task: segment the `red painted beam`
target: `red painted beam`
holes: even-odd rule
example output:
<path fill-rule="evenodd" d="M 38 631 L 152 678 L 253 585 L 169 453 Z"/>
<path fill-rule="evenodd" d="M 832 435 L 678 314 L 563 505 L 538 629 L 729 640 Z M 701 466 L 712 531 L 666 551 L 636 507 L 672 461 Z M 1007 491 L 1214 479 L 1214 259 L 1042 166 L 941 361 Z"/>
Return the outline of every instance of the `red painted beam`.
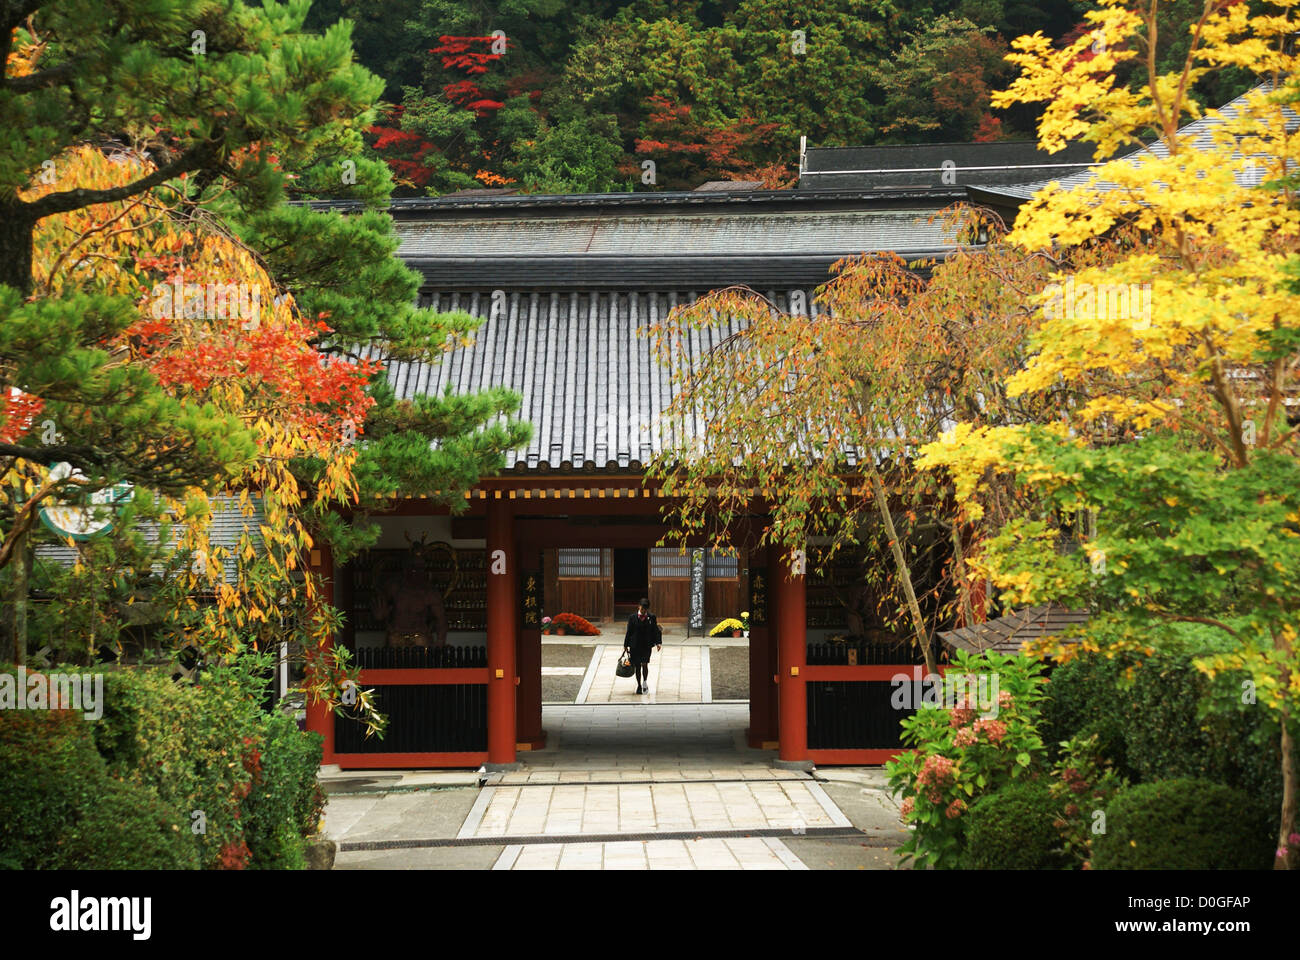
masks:
<path fill-rule="evenodd" d="M 428 768 L 477 768 L 487 761 L 489 755 L 484 752 L 449 752 L 445 753 L 386 753 L 364 754 L 358 753 L 336 754 L 331 762 L 337 763 L 341 769 L 405 769 Z"/>
<path fill-rule="evenodd" d="M 901 749 L 809 749 L 808 756 L 817 765 L 883 765 L 907 750 Z"/>

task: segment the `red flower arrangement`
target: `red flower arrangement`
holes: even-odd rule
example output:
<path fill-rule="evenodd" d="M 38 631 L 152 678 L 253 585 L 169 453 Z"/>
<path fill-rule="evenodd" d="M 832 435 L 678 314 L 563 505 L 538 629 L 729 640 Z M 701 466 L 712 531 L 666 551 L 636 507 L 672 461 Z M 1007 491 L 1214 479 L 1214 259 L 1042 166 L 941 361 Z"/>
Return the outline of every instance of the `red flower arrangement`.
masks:
<path fill-rule="evenodd" d="M 560 613 L 553 617 L 542 632 L 549 634 L 562 631 L 576 635 L 597 635 L 601 632 L 583 617 L 570 613 Z"/>

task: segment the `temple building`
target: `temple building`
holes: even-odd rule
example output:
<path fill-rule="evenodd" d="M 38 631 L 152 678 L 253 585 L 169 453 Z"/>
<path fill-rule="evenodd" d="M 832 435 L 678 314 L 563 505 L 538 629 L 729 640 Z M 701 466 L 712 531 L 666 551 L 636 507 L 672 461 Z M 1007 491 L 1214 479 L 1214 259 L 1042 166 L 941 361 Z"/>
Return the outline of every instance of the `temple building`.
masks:
<path fill-rule="evenodd" d="M 789 312 L 817 311 L 814 294 L 836 260 L 869 252 L 894 252 L 909 260 L 942 257 L 955 247 L 932 214 L 966 197 L 965 186 L 943 183 L 891 190 L 730 190 L 586 196 L 464 195 L 392 202 L 403 261 L 423 275 L 420 303 L 441 310 L 464 310 L 485 320 L 471 342 L 435 364 L 392 362 L 386 372 L 399 396 L 505 387 L 523 396 L 519 417 L 534 427 L 528 447 L 508 453 L 504 470 L 469 490 L 468 511 L 455 517 L 427 497 L 407 499 L 380 519 L 384 535 L 373 551 L 336 570 L 324 549 L 312 555 L 348 625 L 337 641 L 350 647 L 392 725 L 383 741 L 363 739 L 359 724 L 312 706 L 308 724 L 326 737 L 325 761 L 346 768 L 493 765 L 514 763 L 521 752 L 543 747 L 540 617 L 564 610 L 598 622 L 627 614 L 644 593 L 662 619 L 690 624 L 693 552 L 657 545 L 667 531 L 657 490 L 643 482 L 643 467 L 662 446 L 657 420 L 676 388 L 640 328 L 719 286 L 744 284 Z M 849 694 L 886 691 L 898 665 L 808 663 L 820 640 L 846 629 L 829 585 L 795 574 L 775 551 L 751 549 L 765 511 L 756 495 L 749 527 L 729 531 L 733 552 L 702 552 L 697 621 L 751 612 L 749 745 L 773 750 L 788 764 L 882 762 L 898 748 L 897 714 Z M 424 616 L 448 645 L 429 652 L 400 648 L 401 634 Z M 690 346 L 699 355 L 732 332 L 732 320 L 724 318 Z"/>

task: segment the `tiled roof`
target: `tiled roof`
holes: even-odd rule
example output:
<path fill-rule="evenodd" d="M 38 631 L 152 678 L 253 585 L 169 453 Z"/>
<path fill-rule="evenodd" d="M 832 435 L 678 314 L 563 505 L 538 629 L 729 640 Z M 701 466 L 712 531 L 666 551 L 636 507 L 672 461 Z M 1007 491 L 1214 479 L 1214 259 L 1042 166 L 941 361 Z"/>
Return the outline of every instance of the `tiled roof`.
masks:
<path fill-rule="evenodd" d="M 703 433 L 699 420 L 686 425 L 689 437 L 660 436 L 659 419 L 677 389 L 639 330 L 715 288 L 743 284 L 767 296 L 781 311 L 815 311 L 813 288 L 828 281 L 832 262 L 863 253 L 893 251 L 910 260 L 941 257 L 955 249 L 953 236 L 929 219 L 947 199 L 888 200 L 850 193 L 801 195 L 799 191 L 703 192 L 668 195 L 613 194 L 606 197 L 503 197 L 476 204 L 448 204 L 444 198 L 416 209 L 394 210 L 400 257 L 425 275 L 420 304 L 440 310 L 462 310 L 485 320 L 468 345 L 432 364 L 388 362 L 387 376 L 400 397 L 504 387 L 523 395 L 520 419 L 534 426 L 529 447 L 508 453 L 507 470 L 638 470 L 666 445 L 673 447 Z M 693 338 L 690 350 L 695 359 L 738 330 L 733 319 L 723 317 L 716 327 Z"/>
<path fill-rule="evenodd" d="M 1058 177 L 1088 169 L 1094 158 L 1095 145 L 1081 142 L 1072 143 L 1054 155 L 1040 149 L 1034 140 L 979 143 L 953 143 L 807 148 L 799 186 L 820 189 L 856 189 L 893 190 L 903 188 L 962 189 L 971 184 L 1019 184 L 1049 176 Z"/>
<path fill-rule="evenodd" d="M 1057 604 L 1047 604 L 1024 609 L 986 622 L 939 633 L 940 639 L 950 647 L 963 649 L 976 653 L 991 650 L 1003 654 L 1019 654 L 1024 643 L 1060 633 L 1087 622 L 1089 615 L 1087 611 L 1071 611 Z"/>
<path fill-rule="evenodd" d="M 457 349 L 437 364 L 390 362 L 387 366 L 388 379 L 400 397 L 441 393 L 450 386 L 457 394 L 498 386 L 520 393 L 524 399 L 518 417 L 534 426 L 530 445 L 506 455 L 507 470 L 637 470 L 664 446 L 656 425 L 673 392 L 668 370 L 655 361 L 650 340 L 637 334 L 641 326 L 666 316 L 674 306 L 695 301 L 703 290 L 599 293 L 508 293 L 494 300 L 491 291 L 423 295 L 420 304 L 440 310 L 463 310 L 485 319 L 469 347 Z M 735 321 L 724 318 L 719 325 L 692 338 L 691 351 L 697 358 L 739 329 Z M 790 309 L 793 290 L 761 290 L 782 312 Z M 801 290 L 804 306 L 816 315 L 812 289 Z M 703 429 L 698 419 L 686 426 L 692 433 Z"/>
<path fill-rule="evenodd" d="M 1055 176 L 1013 186 L 1005 186 L 994 180 L 982 181 L 972 187 L 972 194 L 977 200 L 982 193 L 1019 201 L 1028 199 L 1041 189 L 1056 181 L 1063 190 L 1070 190 L 1090 183 L 1094 176 L 1093 170 L 1084 170 L 1065 176 Z M 1179 131 L 1180 139 L 1190 138 L 1191 149 L 1202 150 L 1208 149 L 1214 145 L 1214 130 L 1223 122 L 1217 115 L 1206 115 L 1181 127 Z M 1243 165 L 1234 172 L 1234 178 L 1241 187 L 1254 187 L 1263 182 L 1266 170 L 1263 163 L 1250 167 Z M 1125 154 L 1109 162 L 1131 161 L 1144 155 L 1162 158 L 1168 157 L 1168 150 L 1163 141 L 1159 140 Z M 1264 84 L 1219 108 L 1218 113 L 1230 117 L 1235 117 L 1250 95 L 1271 89 L 1270 84 Z M 1300 118 L 1287 107 L 1285 111 L 1288 131 L 1300 128 Z M 1099 179 L 1094 188 L 1103 191 L 1115 189 L 1115 184 Z M 1246 155 L 1234 150 L 1233 159 L 1244 160 Z"/>
<path fill-rule="evenodd" d="M 669 205 L 655 210 L 610 207 L 591 210 L 486 212 L 477 210 L 398 219 L 395 225 L 401 259 L 423 274 L 426 290 L 512 289 L 537 290 L 665 289 L 699 285 L 704 289 L 736 283 L 763 286 L 805 286 L 826 282 L 831 264 L 842 257 L 869 252 L 893 251 L 911 260 L 943 256 L 954 248 L 952 236 L 929 217 L 944 204 L 934 202 L 886 205 L 858 205 L 849 209 L 806 208 L 774 209 L 763 205 L 701 209 Z"/>

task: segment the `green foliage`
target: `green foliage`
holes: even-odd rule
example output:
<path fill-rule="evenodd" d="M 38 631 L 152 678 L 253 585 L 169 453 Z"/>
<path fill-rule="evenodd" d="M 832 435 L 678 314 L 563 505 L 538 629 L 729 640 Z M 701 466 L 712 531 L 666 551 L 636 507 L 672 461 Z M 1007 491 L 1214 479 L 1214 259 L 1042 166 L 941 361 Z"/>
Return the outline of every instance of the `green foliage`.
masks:
<path fill-rule="evenodd" d="M 264 714 L 259 705 L 265 695 L 265 658 L 246 656 L 232 664 L 206 670 L 199 685 L 172 682 L 163 672 L 138 670 L 120 671 L 106 675 L 106 713 L 95 729 L 96 742 L 112 773 L 152 788 L 165 804 L 193 825 L 198 810 L 206 829 L 200 834 L 185 830 L 204 868 L 241 868 L 300 869 L 302 843 L 318 827 L 321 799 L 315 776 L 321 753 L 320 737 L 298 731 L 294 721 L 280 714 Z"/>
<path fill-rule="evenodd" d="M 1202 779 L 1187 778 L 1141 784 L 1120 792 L 1106 808 L 1106 830 L 1093 840 L 1093 869 L 1131 869 L 1239 870 L 1266 869 L 1272 865 L 1273 847 L 1269 836 L 1267 807 L 1246 792 Z"/>
<path fill-rule="evenodd" d="M 4 711 L 0 720 L 0 869 L 195 869 L 199 854 L 191 842 L 185 817 L 143 785 L 113 778 L 94 746 L 89 722 L 71 711 Z"/>
<path fill-rule="evenodd" d="M 543 125 L 534 140 L 514 140 L 514 159 L 505 164 L 505 172 L 525 193 L 603 193 L 617 190 L 622 183 L 617 167 L 623 153 L 614 118 L 611 114 L 566 120 L 553 126 Z"/>
<path fill-rule="evenodd" d="M 955 868 L 962 866 L 967 841 L 968 807 L 1002 786 L 1043 773 L 1046 755 L 1039 733 L 1042 664 L 1032 658 L 1005 656 L 990 652 L 977 656 L 959 650 L 943 680 L 942 707 L 924 705 L 902 723 L 904 743 L 917 749 L 899 755 L 886 766 L 893 792 L 903 795 L 903 821 L 916 826 L 898 852 L 905 859 L 912 858 L 918 867 Z"/>
<path fill-rule="evenodd" d="M 257 869 L 304 869 L 303 839 L 317 833 L 325 798 L 316 776 L 321 759 L 323 739 L 316 733 L 301 733 L 292 717 L 274 713 L 266 719 L 264 739 L 249 793 L 243 806 L 244 837 L 250 852 L 249 867 Z"/>
<path fill-rule="evenodd" d="M 1043 779 L 1014 781 L 985 796 L 972 806 L 967 817 L 966 855 L 965 866 L 971 869 L 1061 869 L 1068 863 L 1061 850 L 1061 839 L 1054 824 L 1060 817 L 1059 808 Z"/>
<path fill-rule="evenodd" d="M 1061 745 L 1062 751 L 1053 771 L 1054 777 L 1049 790 L 1058 818 L 1053 823 L 1064 842 L 1063 851 L 1086 868 L 1090 866 L 1093 837 L 1103 828 L 1101 816 L 1108 802 L 1121 790 L 1127 788 L 1128 780 L 1111 763 L 1107 749 L 1114 746 L 1102 742 L 1101 734 L 1086 731 Z"/>
<path fill-rule="evenodd" d="M 161 514 L 158 502 L 146 491 L 136 487 L 130 500 L 116 508 L 112 531 L 75 543 L 76 557 L 74 565 L 38 557 L 33 566 L 31 590 L 36 601 L 29 606 L 28 651 L 46 651 L 47 661 L 89 665 L 106 656 L 121 656 L 129 645 L 151 646 L 156 628 L 185 597 L 180 575 L 187 571 L 192 561 L 187 553 L 171 549 L 172 527 Z M 0 570 L 0 594 L 11 596 L 13 569 Z M 53 539 L 53 535 L 41 530 L 44 539 Z"/>
<path fill-rule="evenodd" d="M 590 182 L 615 190 L 648 152 L 665 172 L 651 188 L 698 186 L 702 179 L 722 179 L 716 164 L 675 165 L 685 152 L 639 150 L 644 143 L 717 148 L 716 139 L 760 121 L 773 129 L 746 146 L 743 166 L 753 170 L 794 166 L 800 134 L 815 144 L 867 144 L 918 136 L 927 139 L 965 139 L 973 134 L 1026 133 L 1034 128 L 1035 113 L 1018 109 L 1002 113 L 1004 132 L 991 122 L 987 95 L 1007 74 L 999 55 L 1006 39 L 1040 29 L 1058 38 L 1080 21 L 1083 4 L 1070 0 L 1039 3 L 969 0 L 900 4 L 893 0 L 830 0 L 812 7 L 789 0 L 741 0 L 690 2 L 598 0 L 396 0 L 381 13 L 358 0 L 317 0 L 308 23 L 317 30 L 343 16 L 352 19 L 358 60 L 386 78 L 385 100 L 404 105 L 399 126 L 431 148 L 419 159 L 428 188 L 438 193 L 474 186 L 480 169 L 516 180 L 526 191 L 575 190 Z M 498 29 L 505 33 L 510 47 L 476 82 L 504 108 L 477 112 L 450 101 L 443 90 L 464 76 L 430 52 L 444 36 L 485 36 Z M 552 132 L 574 125 L 544 145 L 511 105 L 526 98 Z M 412 157 L 393 153 L 391 140 L 383 152 L 402 170 Z M 623 160 L 619 179 L 608 175 L 608 156 Z M 584 123 L 591 128 L 587 146 L 574 139 Z M 670 124 L 652 122 L 666 108 L 675 119 Z"/>
<path fill-rule="evenodd" d="M 194 845 L 204 869 L 216 868 L 244 842 L 240 805 L 250 786 L 251 775 L 245 764 L 244 738 L 255 734 L 258 708 L 235 683 L 213 681 L 196 686 L 173 682 L 167 672 L 152 670 L 125 670 L 105 673 L 105 711 L 94 732 L 97 747 L 114 777 L 132 780 L 152 789 L 163 802 L 187 823 L 185 832 Z M 205 833 L 191 833 L 197 811 L 205 825 Z"/>
<path fill-rule="evenodd" d="M 1097 733 L 1102 754 L 1120 774 L 1139 782 L 1179 778 L 1201 778 L 1241 789 L 1280 810 L 1282 788 L 1277 720 L 1257 705 L 1241 702 L 1243 673 L 1224 673 L 1212 679 L 1196 666 L 1199 644 L 1179 652 L 1146 657 L 1139 654 L 1124 654 L 1109 658 L 1096 654 L 1078 657 L 1053 669 L 1044 706 L 1045 734 L 1058 741 Z"/>

